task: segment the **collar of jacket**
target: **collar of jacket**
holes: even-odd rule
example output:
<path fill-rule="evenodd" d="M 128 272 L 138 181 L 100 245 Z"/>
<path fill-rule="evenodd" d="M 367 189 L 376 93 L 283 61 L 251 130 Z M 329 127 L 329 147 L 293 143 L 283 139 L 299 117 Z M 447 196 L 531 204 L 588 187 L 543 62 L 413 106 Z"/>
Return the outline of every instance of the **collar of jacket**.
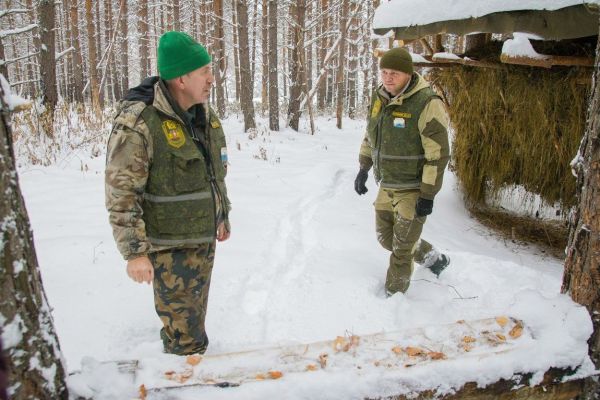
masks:
<path fill-rule="evenodd" d="M 390 98 L 390 94 L 385 90 L 382 84 L 378 87 L 377 92 L 379 96 L 384 102 L 386 104 L 393 105 L 400 105 L 407 99 L 419 91 L 425 88 L 430 86 L 428 82 L 419 74 L 416 72 L 414 72 L 411 78 L 411 80 L 408 86 L 403 93 L 400 94 L 393 98 Z"/>
<path fill-rule="evenodd" d="M 204 125 L 206 124 L 201 124 L 202 120 L 206 121 L 206 116 L 208 113 L 208 107 L 206 103 L 199 104 L 195 105 L 186 112 L 179 106 L 170 93 L 164 80 L 160 79 L 155 85 L 155 94 L 152 106 L 161 112 L 171 117 L 179 120 L 179 121 L 187 126 L 192 124 L 192 122 L 187 115 L 193 114 L 196 121 L 196 125 Z"/>

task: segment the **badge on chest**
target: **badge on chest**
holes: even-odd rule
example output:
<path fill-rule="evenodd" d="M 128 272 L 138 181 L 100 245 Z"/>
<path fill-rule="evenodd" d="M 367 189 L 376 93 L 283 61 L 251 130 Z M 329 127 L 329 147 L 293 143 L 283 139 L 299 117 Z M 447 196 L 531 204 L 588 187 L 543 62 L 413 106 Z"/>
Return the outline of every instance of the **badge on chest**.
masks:
<path fill-rule="evenodd" d="M 185 136 L 182 129 L 181 125 L 175 121 L 171 120 L 165 120 L 162 124 L 162 128 L 166 138 L 169 145 L 175 148 L 181 148 L 185 143 Z"/>
<path fill-rule="evenodd" d="M 396 111 L 392 112 L 392 117 L 394 117 L 393 122 L 393 126 L 396 128 L 405 128 L 407 119 L 408 119 L 412 118 L 412 114 L 405 112 Z"/>
<path fill-rule="evenodd" d="M 396 128 L 405 128 L 406 126 L 406 122 L 405 118 L 398 117 L 393 119 L 393 126 Z"/>

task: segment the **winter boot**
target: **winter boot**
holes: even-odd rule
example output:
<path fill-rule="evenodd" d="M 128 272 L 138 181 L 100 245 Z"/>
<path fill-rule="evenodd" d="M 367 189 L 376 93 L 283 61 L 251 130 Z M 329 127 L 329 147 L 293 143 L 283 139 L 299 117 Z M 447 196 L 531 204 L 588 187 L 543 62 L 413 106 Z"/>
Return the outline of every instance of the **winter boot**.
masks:
<path fill-rule="evenodd" d="M 433 274 L 434 273 L 438 278 L 441 273 L 450 263 L 450 258 L 444 254 L 440 254 L 436 260 L 430 265 L 427 266 Z"/>

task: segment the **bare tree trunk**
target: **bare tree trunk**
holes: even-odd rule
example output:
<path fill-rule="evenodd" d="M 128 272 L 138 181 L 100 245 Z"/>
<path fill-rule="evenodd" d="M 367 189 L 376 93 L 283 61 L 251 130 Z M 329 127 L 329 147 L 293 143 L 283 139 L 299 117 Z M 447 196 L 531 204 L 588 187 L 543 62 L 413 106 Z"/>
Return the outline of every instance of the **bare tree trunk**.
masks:
<path fill-rule="evenodd" d="M 261 43 L 262 65 L 261 88 L 261 115 L 264 115 L 268 107 L 268 72 L 269 68 L 268 63 L 268 51 L 269 47 L 268 42 L 268 0 L 262 0 L 262 16 Z"/>
<path fill-rule="evenodd" d="M 295 21 L 293 33 L 293 37 L 291 53 L 291 75 L 289 105 L 288 111 L 289 125 L 292 129 L 298 131 L 301 112 L 300 105 L 302 95 L 305 91 L 303 87 L 305 83 L 304 66 L 302 63 L 302 57 L 300 53 L 304 51 L 304 35 L 306 8 L 306 0 L 297 0 L 292 13 L 291 13 Z"/>
<path fill-rule="evenodd" d="M 371 71 L 372 75 L 371 85 L 371 89 L 369 92 L 369 98 L 371 94 L 371 90 L 376 87 L 379 79 L 378 76 L 378 58 L 371 52 L 372 67 Z M 373 8 L 370 15 L 371 21 L 374 15 L 374 10 L 379 6 L 380 0 L 374 0 L 373 4 Z M 378 41 L 373 39 L 372 44 L 372 51 L 377 47 Z M 370 98 L 367 103 L 370 104 Z"/>
<path fill-rule="evenodd" d="M 277 0 L 269 0 L 269 34 L 269 56 L 268 69 L 269 83 L 268 87 L 269 97 L 269 128 L 274 131 L 279 131 L 279 115 L 278 72 L 277 35 L 278 26 L 277 7 Z"/>
<path fill-rule="evenodd" d="M 286 45 L 283 46 L 282 53 L 282 64 L 283 80 L 282 78 L 283 86 L 283 97 L 288 99 L 288 86 L 289 66 L 290 62 L 289 61 L 290 56 L 289 56 L 291 44 L 292 39 L 290 33 L 290 28 L 289 24 L 286 24 L 283 29 L 283 41 Z M 290 5 L 288 3 L 288 10 L 290 9 Z"/>
<path fill-rule="evenodd" d="M 113 41 L 112 47 L 110 49 L 106 50 L 111 44 L 111 39 L 113 39 L 113 25 L 112 0 L 105 0 L 104 4 L 105 38 L 105 45 L 102 51 L 107 51 L 105 65 L 104 78 L 106 82 L 105 86 L 108 93 L 108 98 L 110 103 L 114 103 L 116 94 L 121 92 L 116 73 L 115 56 L 115 46 Z"/>
<path fill-rule="evenodd" d="M 143 80 L 150 75 L 148 55 L 149 55 L 149 50 L 148 45 L 149 41 L 148 34 L 148 3 L 144 0 L 138 0 L 138 38 L 139 48 L 140 70 L 141 79 Z"/>
<path fill-rule="evenodd" d="M 256 46 L 257 32 L 258 10 L 258 0 L 255 0 L 254 4 L 252 28 L 252 32 L 251 61 L 250 65 L 251 71 L 251 75 L 253 82 L 255 78 L 256 54 Z"/>
<path fill-rule="evenodd" d="M 305 52 L 304 61 L 305 79 L 306 83 L 305 85 L 307 90 L 312 87 L 313 69 L 313 29 L 306 29 L 306 34 L 304 38 L 305 44 Z M 314 13 L 313 2 L 312 0 L 308 0 L 306 11 L 306 15 L 305 20 L 311 21 L 312 17 Z"/>
<path fill-rule="evenodd" d="M 238 17 L 239 60 L 240 64 L 240 101 L 242 110 L 244 117 L 244 131 L 256 128 L 255 119 L 255 114 L 253 102 L 253 96 L 254 80 L 251 71 L 249 55 L 249 42 L 247 26 L 248 26 L 248 12 L 245 0 L 236 0 L 236 6 Z"/>
<path fill-rule="evenodd" d="M 95 47 L 96 51 L 95 55 L 98 62 L 102 59 L 102 49 L 104 49 L 102 42 L 102 20 L 100 10 L 100 0 L 94 0 L 95 6 L 95 18 L 94 23 L 96 28 L 95 33 Z M 98 89 L 98 99 L 99 107 L 103 109 L 104 103 L 104 89 L 100 81 L 100 76 L 97 75 Z M 97 72 L 99 68 L 95 68 Z"/>
<path fill-rule="evenodd" d="M 70 31 L 71 44 L 74 48 L 73 55 L 74 68 L 73 69 L 74 73 L 73 78 L 73 86 L 74 98 L 76 102 L 82 103 L 84 98 L 83 93 L 84 84 L 82 52 L 80 41 L 78 6 L 78 0 L 71 0 L 70 9 L 71 30 Z"/>
<path fill-rule="evenodd" d="M 46 129 L 46 134 L 53 135 L 53 113 L 58 100 L 56 80 L 55 37 L 54 29 L 55 27 L 55 5 L 53 0 L 40 0 L 38 4 L 38 13 L 40 21 L 40 37 L 41 41 L 40 52 L 40 68 L 42 84 L 42 96 L 46 109 L 48 119 Z"/>
<path fill-rule="evenodd" d="M 39 54 L 31 58 L 31 61 L 27 63 L 28 69 L 28 75 L 31 82 L 30 91 L 31 97 L 38 97 L 41 91 L 40 70 L 39 63 L 40 58 Z M 33 7 L 33 0 L 26 0 L 27 9 L 29 10 L 29 21 L 31 24 L 38 23 L 38 18 L 36 14 L 37 7 Z M 28 48 L 29 52 L 38 52 L 41 46 L 39 34 L 34 33 L 32 36 L 32 47 Z"/>
<path fill-rule="evenodd" d="M 317 26 L 319 26 L 320 36 L 319 40 L 317 64 L 317 68 L 320 75 L 322 69 L 326 67 L 323 61 L 326 57 L 327 51 L 330 46 L 330 40 L 328 40 L 328 34 L 331 18 L 329 13 L 324 13 L 329 6 L 328 0 L 320 0 L 320 11 L 323 15 L 323 22 Z M 327 81 L 319 87 L 317 97 L 317 108 L 320 112 L 324 110 L 327 90 Z"/>
<path fill-rule="evenodd" d="M 98 79 L 97 70 L 96 47 L 94 21 L 92 10 L 92 0 L 85 0 L 87 25 L 88 45 L 88 54 L 89 76 L 89 88 L 93 110 L 98 115 L 100 111 L 99 102 Z"/>
<path fill-rule="evenodd" d="M 173 14 L 172 10 L 173 8 L 172 4 L 171 4 L 166 3 L 164 7 L 164 12 L 162 13 L 162 17 L 166 16 L 166 24 L 165 24 L 163 19 L 163 24 L 161 24 L 162 29 L 161 30 L 161 34 L 169 30 L 173 30 L 174 23 L 173 18 Z"/>
<path fill-rule="evenodd" d="M 578 187 L 577 194 L 579 201 L 576 211 L 572 218 L 563 281 L 562 291 L 569 293 L 573 300 L 585 306 L 592 317 L 594 332 L 588 341 L 589 347 L 589 354 L 597 369 L 600 369 L 600 214 L 600 40 L 596 50 L 595 73 L 588 112 L 587 127 L 579 149 L 578 159 L 580 160 L 576 166 Z M 590 400 L 600 398 L 600 384 L 598 379 L 587 378 L 582 399 Z"/>
<path fill-rule="evenodd" d="M 8 361 L 9 380 L 12 384 L 8 389 L 10 398 L 14 400 L 39 399 L 43 400 L 68 399 L 68 393 L 65 382 L 65 373 L 58 341 L 41 279 L 28 217 L 20 189 L 16 168 L 7 106 L 4 102 L 5 94 L 0 84 L 0 191 L 3 195 L 0 198 L 0 240 L 0 292 L 2 296 L 0 303 L 0 317 L 3 331 L 14 333 L 4 337 L 2 356 Z"/>
<path fill-rule="evenodd" d="M 128 7 L 127 0 L 121 0 L 120 22 L 121 44 L 121 53 L 120 72 L 121 70 L 120 79 L 121 93 L 119 93 L 119 97 L 125 96 L 129 87 L 129 60 L 128 53 L 129 49 L 128 26 Z"/>
<path fill-rule="evenodd" d="M 349 46 L 348 51 L 349 65 L 347 74 L 348 94 L 348 110 L 349 116 L 352 120 L 356 117 L 357 97 L 358 64 L 358 36 L 359 22 L 356 11 L 359 6 L 360 5 L 357 3 L 352 4 L 353 10 L 353 16 L 349 22 L 350 23 L 349 32 Z"/>
<path fill-rule="evenodd" d="M 336 107 L 336 115 L 337 121 L 336 126 L 338 129 L 342 129 L 342 119 L 344 107 L 344 96 L 345 88 L 344 71 L 346 56 L 346 31 L 347 33 L 346 25 L 348 22 L 348 0 L 342 0 L 342 11 L 340 20 L 341 40 L 339 47 L 338 69 L 336 79 L 337 92 Z"/>
<path fill-rule="evenodd" d="M 336 69 L 334 65 L 325 66 L 329 71 L 326 77 L 326 81 L 325 104 L 327 108 L 333 106 L 334 95 L 335 87 L 335 83 Z M 331 30 L 335 25 L 339 18 L 339 14 L 336 19 L 328 12 L 328 29 Z M 332 46 L 333 39 L 332 37 L 328 37 L 327 44 L 326 48 L 328 49 Z M 332 2 L 330 2 L 330 6 L 333 6 Z M 341 9 L 341 3 L 340 6 Z"/>
<path fill-rule="evenodd" d="M 225 102 L 225 83 L 226 63 L 225 52 L 224 31 L 222 17 L 223 19 L 223 0 L 215 0 L 213 3 L 213 10 L 215 15 L 214 22 L 215 29 L 213 45 L 213 52 L 215 59 L 216 72 L 215 77 L 217 112 L 220 118 L 224 118 L 226 113 Z"/>
<path fill-rule="evenodd" d="M 173 8 L 174 30 L 177 31 L 181 31 L 180 6 L 181 8 L 180 1 L 178 0 L 173 0 Z M 204 27 L 205 30 L 208 27 Z"/>
<path fill-rule="evenodd" d="M 236 97 L 236 101 L 240 101 L 240 73 L 239 50 L 239 43 L 240 43 L 238 35 L 239 30 L 238 23 L 239 25 L 237 13 L 238 14 L 237 8 L 238 0 L 233 1 L 232 21 L 234 26 L 233 29 L 233 48 L 234 60 L 235 82 L 235 86 L 236 90 L 235 93 Z"/>
<path fill-rule="evenodd" d="M 0 63 L 0 74 L 2 74 L 8 81 L 9 76 L 8 75 L 8 71 L 5 63 Z M 0 39 L 0 60 L 6 60 L 5 52 L 4 50 L 4 46 L 2 42 L 2 39 Z"/>
<path fill-rule="evenodd" d="M 63 0 L 60 12 L 60 21 L 58 22 L 59 30 L 57 31 L 59 39 L 58 38 L 58 43 L 61 47 L 57 46 L 56 50 L 58 53 L 67 52 L 61 59 L 58 68 L 62 69 L 62 76 L 57 76 L 58 84 L 59 88 L 61 88 L 58 95 L 62 94 L 64 101 L 71 103 L 74 101 L 73 88 L 72 81 L 73 71 L 72 52 L 68 50 L 71 46 L 71 42 L 69 34 L 70 30 L 70 20 L 69 16 L 70 0 Z"/>

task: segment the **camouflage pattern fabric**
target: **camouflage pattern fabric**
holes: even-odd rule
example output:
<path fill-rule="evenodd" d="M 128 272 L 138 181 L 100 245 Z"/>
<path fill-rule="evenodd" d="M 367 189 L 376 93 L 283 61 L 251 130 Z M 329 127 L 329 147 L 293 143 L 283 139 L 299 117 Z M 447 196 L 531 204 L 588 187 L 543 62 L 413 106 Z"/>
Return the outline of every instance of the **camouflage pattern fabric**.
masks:
<path fill-rule="evenodd" d="M 151 246 L 146 237 L 145 224 L 142 218 L 143 213 L 142 209 L 143 195 L 147 181 L 153 152 L 151 137 L 147 126 L 140 115 L 145 106 L 143 102 L 123 102 L 114 123 L 113 130 L 109 139 L 107 153 L 105 179 L 105 200 L 107 209 L 109 213 L 109 220 L 118 249 L 125 259 L 146 255 L 150 250 Z"/>
<path fill-rule="evenodd" d="M 165 352 L 174 354 L 183 355 L 205 352 L 208 345 L 208 339 L 205 329 L 205 321 L 210 283 L 215 251 L 215 244 L 211 243 L 194 248 L 164 250 L 159 252 L 151 253 L 149 257 L 154 267 L 154 287 L 155 309 L 163 324 L 160 334 L 164 347 Z"/>
<path fill-rule="evenodd" d="M 141 101 L 125 101 L 119 103 L 107 149 L 105 180 L 105 202 L 117 247 L 125 259 L 129 259 L 145 255 L 151 252 L 164 250 L 177 247 L 195 247 L 196 244 L 191 245 L 169 244 L 171 245 L 152 244 L 147 235 L 147 228 L 142 207 L 144 194 L 147 188 L 151 167 L 154 163 L 155 151 L 157 147 L 149 127 L 141 115 L 147 104 Z M 211 141 L 213 158 L 218 159 L 216 182 L 219 190 L 214 190 L 217 203 L 216 217 L 223 220 L 229 229 L 228 212 L 231 207 L 224 180 L 226 171 L 221 160 L 221 151 L 226 148 L 224 133 L 216 115 L 205 103 L 205 110 L 208 120 L 210 133 L 215 135 Z M 182 118 L 176 114 L 160 84 L 156 83 L 154 89 L 153 107 L 164 115 L 184 125 Z M 212 205 L 207 212 L 214 212 Z"/>
<path fill-rule="evenodd" d="M 428 258 L 430 253 L 434 251 L 431 244 L 420 238 L 426 217 L 416 217 L 415 212 L 416 202 L 419 196 L 419 191 L 400 191 L 381 188 L 375 203 L 376 211 L 376 228 L 377 238 L 382 247 L 391 252 L 385 287 L 389 295 L 398 292 L 406 292 L 410 284 L 410 280 L 414 267 L 414 260 L 422 265 Z"/>

